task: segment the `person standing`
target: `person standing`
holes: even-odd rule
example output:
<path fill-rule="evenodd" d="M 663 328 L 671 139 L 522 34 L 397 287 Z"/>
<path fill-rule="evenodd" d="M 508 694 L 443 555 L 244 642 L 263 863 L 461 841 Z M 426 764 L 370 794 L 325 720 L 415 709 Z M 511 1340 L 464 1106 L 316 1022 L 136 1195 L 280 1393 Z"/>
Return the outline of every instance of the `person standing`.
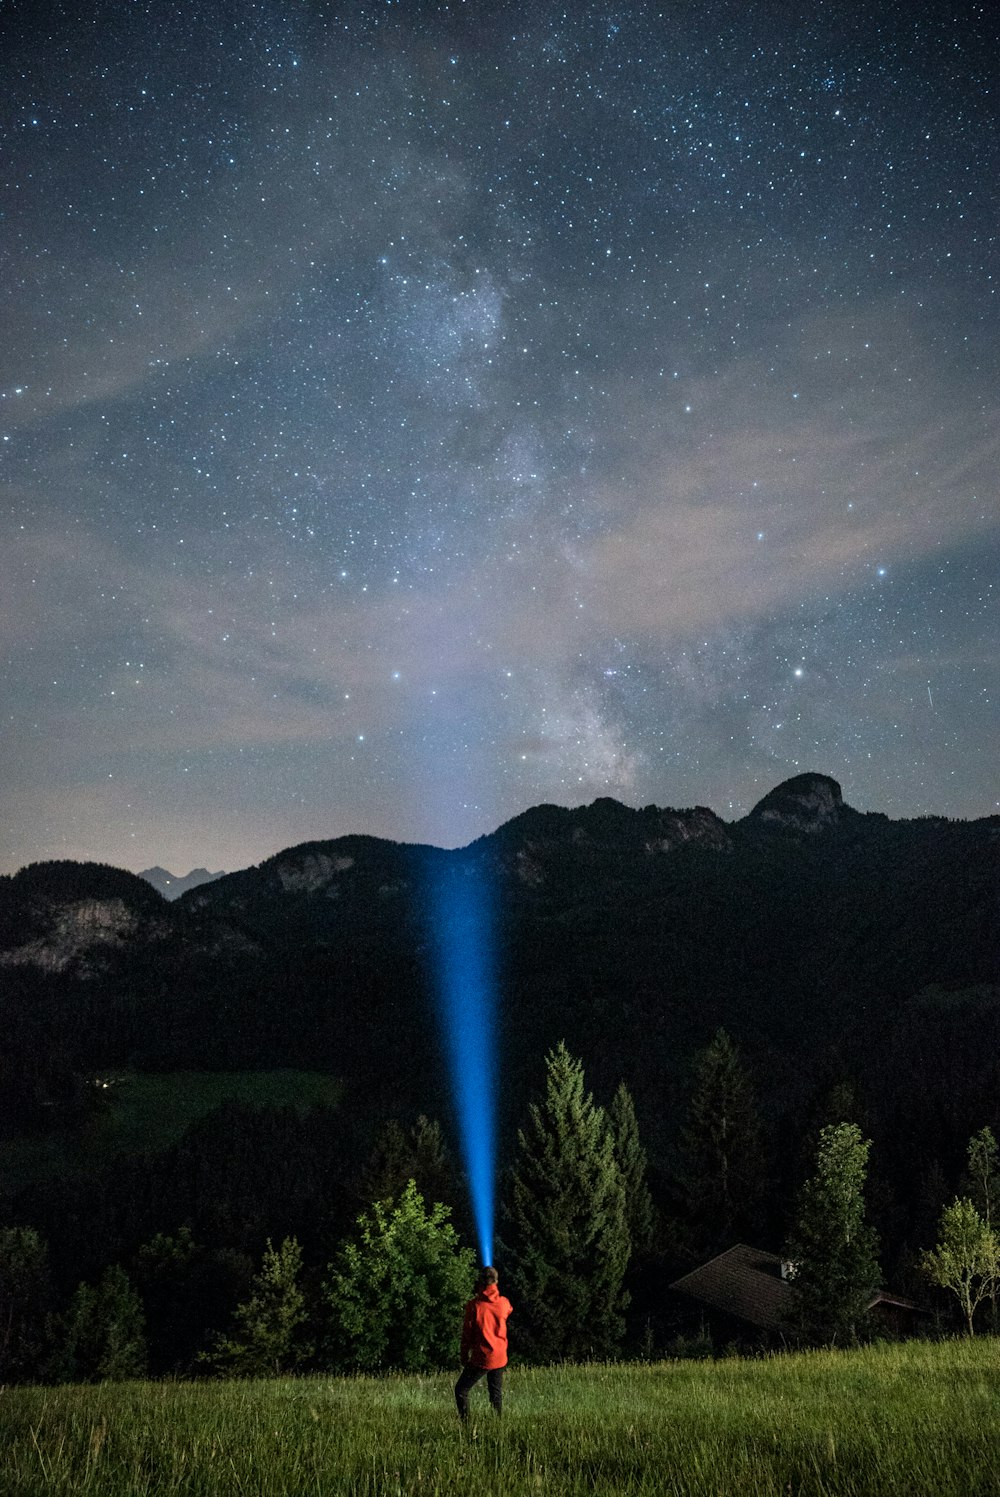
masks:
<path fill-rule="evenodd" d="M 498 1415 L 502 1412 L 503 1370 L 507 1364 L 507 1321 L 512 1311 L 511 1302 L 499 1293 L 497 1270 L 491 1266 L 484 1266 L 477 1278 L 474 1297 L 466 1304 L 463 1321 L 460 1356 L 463 1370 L 455 1386 L 455 1395 L 459 1416 L 464 1421 L 468 1415 L 469 1392 L 485 1375 L 491 1406 Z"/>

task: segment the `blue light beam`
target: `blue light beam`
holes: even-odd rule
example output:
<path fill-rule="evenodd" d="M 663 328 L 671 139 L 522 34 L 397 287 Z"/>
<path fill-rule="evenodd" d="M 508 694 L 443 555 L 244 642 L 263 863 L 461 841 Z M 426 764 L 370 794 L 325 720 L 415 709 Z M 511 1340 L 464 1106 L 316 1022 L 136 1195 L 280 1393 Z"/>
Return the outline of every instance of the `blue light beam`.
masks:
<path fill-rule="evenodd" d="M 431 910 L 442 1027 L 460 1135 L 460 1141 L 482 1264 L 493 1263 L 495 1110 L 495 958 L 492 910 L 482 870 L 442 859 L 442 866 L 431 874 Z"/>

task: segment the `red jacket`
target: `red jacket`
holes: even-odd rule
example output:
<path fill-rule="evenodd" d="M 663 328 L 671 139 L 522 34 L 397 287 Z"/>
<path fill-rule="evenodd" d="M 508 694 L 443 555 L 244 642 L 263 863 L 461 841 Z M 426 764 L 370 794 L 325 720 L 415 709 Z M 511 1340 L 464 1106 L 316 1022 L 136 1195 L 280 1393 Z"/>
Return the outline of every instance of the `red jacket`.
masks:
<path fill-rule="evenodd" d="M 461 1339 L 461 1364 L 488 1371 L 504 1368 L 507 1363 L 507 1333 L 506 1322 L 512 1311 L 511 1301 L 500 1295 L 496 1284 L 489 1284 L 466 1304 Z"/>

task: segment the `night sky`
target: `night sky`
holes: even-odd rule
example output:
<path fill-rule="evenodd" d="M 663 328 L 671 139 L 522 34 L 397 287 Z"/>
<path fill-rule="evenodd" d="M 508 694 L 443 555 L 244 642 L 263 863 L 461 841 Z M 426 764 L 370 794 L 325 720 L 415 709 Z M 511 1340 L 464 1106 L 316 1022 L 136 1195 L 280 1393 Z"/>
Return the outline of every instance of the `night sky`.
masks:
<path fill-rule="evenodd" d="M 850 804 L 895 815 L 991 815 L 998 803 L 1000 364 L 1000 34 L 990 5 L 418 3 L 7 3 L 1 9 L 2 143 L 0 150 L 0 572 L 3 751 L 0 767 L 0 869 L 60 856 L 144 866 L 239 868 L 297 842 L 355 831 L 456 846 L 539 802 L 707 805 L 729 820 L 787 776 L 814 769 L 837 777 Z"/>

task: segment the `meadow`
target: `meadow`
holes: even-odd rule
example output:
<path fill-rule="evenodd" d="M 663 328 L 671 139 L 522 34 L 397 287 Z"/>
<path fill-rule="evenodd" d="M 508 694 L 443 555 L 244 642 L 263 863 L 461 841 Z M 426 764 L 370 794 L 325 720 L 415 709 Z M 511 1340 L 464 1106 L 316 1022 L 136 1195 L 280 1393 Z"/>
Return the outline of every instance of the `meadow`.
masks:
<path fill-rule="evenodd" d="M 93 1111 L 84 1122 L 29 1137 L 0 1141 L 0 1176 L 9 1195 L 38 1181 L 65 1176 L 87 1176 L 112 1166 L 120 1157 L 157 1152 L 179 1141 L 187 1129 L 224 1103 L 234 1102 L 257 1108 L 336 1106 L 341 1099 L 342 1085 L 327 1074 L 288 1070 L 219 1072 L 181 1071 L 148 1074 L 112 1073 L 105 1094 L 97 1093 Z"/>
<path fill-rule="evenodd" d="M 306 1494 L 460 1494 L 464 1497 L 613 1493 L 671 1497 L 860 1497 L 973 1497 L 1000 1492 L 1000 1340 L 986 1338 L 747 1359 L 510 1369 L 502 1421 L 491 1416 L 482 1385 L 473 1392 L 475 1413 L 462 1428 L 451 1404 L 454 1375 L 374 1379 L 317 1377 L 236 1383 L 141 1383 L 0 1390 L 0 1491 L 7 1497 L 65 1494 L 122 1497 L 172 1493 L 216 1497 L 302 1497 Z"/>

